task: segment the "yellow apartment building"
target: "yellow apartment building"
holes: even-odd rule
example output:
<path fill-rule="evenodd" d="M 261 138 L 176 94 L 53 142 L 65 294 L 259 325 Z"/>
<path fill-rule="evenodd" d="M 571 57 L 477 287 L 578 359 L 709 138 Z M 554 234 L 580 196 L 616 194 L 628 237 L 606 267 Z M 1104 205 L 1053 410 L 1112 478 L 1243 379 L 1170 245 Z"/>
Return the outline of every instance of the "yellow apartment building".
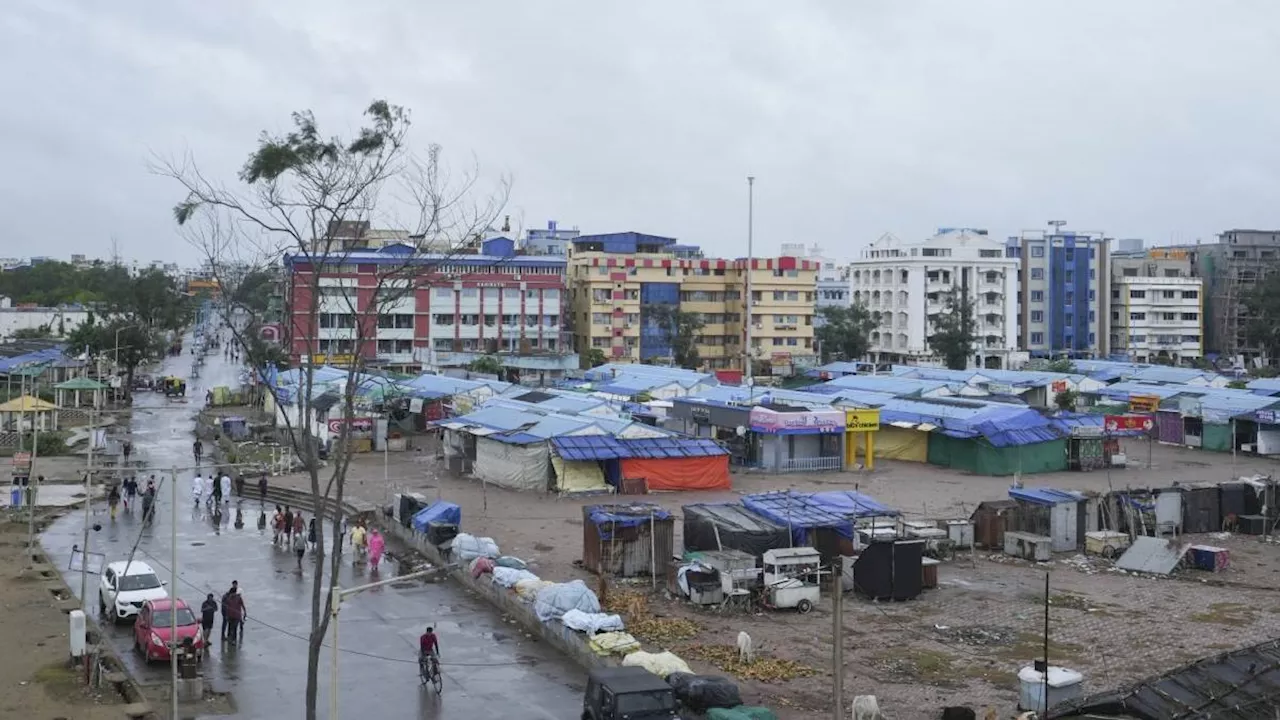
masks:
<path fill-rule="evenodd" d="M 675 239 L 630 232 L 582 236 L 571 241 L 566 275 L 571 311 L 567 316 L 579 355 L 585 359 L 592 349 L 600 350 L 610 362 L 663 361 L 672 353 L 664 333 L 649 320 L 645 308 L 660 304 L 678 305 L 681 311 L 700 313 L 704 325 L 696 343 L 705 370 L 742 370 L 748 328 L 743 321 L 749 315 L 751 352 L 758 374 L 788 374 L 816 363 L 813 339 L 817 262 L 797 257 L 755 258 L 752 271 L 747 271 L 747 260 L 706 259 L 695 246 L 679 245 Z"/>

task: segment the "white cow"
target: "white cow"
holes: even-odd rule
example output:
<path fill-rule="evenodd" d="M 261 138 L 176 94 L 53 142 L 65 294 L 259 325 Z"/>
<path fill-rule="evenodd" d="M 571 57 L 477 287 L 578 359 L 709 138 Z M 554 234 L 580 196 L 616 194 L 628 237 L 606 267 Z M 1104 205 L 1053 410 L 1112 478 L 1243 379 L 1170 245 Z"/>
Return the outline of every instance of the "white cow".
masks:
<path fill-rule="evenodd" d="M 744 631 L 740 631 L 737 638 L 737 645 L 739 652 L 739 661 L 750 665 L 754 660 L 754 656 L 751 637 Z"/>

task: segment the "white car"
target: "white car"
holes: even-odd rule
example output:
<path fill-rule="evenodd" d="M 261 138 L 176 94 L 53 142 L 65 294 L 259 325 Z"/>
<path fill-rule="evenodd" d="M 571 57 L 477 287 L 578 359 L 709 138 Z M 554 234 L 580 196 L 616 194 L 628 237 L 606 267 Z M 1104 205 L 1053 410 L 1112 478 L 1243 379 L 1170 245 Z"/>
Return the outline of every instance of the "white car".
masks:
<path fill-rule="evenodd" d="M 109 618 L 114 622 L 136 617 L 145 602 L 149 600 L 168 598 L 168 593 L 163 582 L 158 577 L 154 570 L 146 563 L 136 560 L 131 562 L 121 561 L 109 563 L 102 573 L 99 589 L 99 602 L 100 618 Z"/>

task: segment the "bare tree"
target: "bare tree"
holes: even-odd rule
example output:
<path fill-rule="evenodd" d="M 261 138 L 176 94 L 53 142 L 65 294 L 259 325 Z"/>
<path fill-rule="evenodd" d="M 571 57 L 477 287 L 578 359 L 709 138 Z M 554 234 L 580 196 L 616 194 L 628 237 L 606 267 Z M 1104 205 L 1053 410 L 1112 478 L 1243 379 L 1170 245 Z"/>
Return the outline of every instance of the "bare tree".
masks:
<path fill-rule="evenodd" d="M 200 250 L 225 298 L 218 306 L 238 345 L 249 350 L 248 363 L 258 369 L 275 358 L 265 357 L 253 323 L 237 324 L 244 314 L 241 303 L 232 302 L 245 278 L 257 272 L 277 272 L 284 257 L 287 292 L 284 340 L 304 355 L 296 388 L 264 384 L 277 406 L 281 435 L 310 479 L 310 491 L 317 523 L 316 568 L 312 580 L 306 692 L 306 719 L 316 718 L 319 658 L 328 626 L 332 586 L 336 585 L 342 554 L 339 542 L 328 552 L 324 541 L 326 520 L 335 539 L 340 532 L 345 483 L 352 454 L 351 423 L 343 423 L 326 465 L 320 458 L 320 439 L 313 425 L 317 419 L 315 359 L 338 350 L 349 359 L 339 407 L 344 418 L 354 418 L 370 343 L 376 341 L 379 315 L 429 283 L 429 277 L 451 258 L 471 252 L 505 206 L 510 184 L 502 177 L 492 191 L 481 191 L 478 164 L 456 176 L 443 164 L 441 147 L 430 145 L 420 157 L 407 143 L 410 120 L 407 110 L 379 99 L 364 110 L 365 124 L 349 139 L 323 136 L 311 111 L 293 113 L 291 131 L 283 135 L 263 133 L 239 173 L 239 185 L 230 187 L 204 174 L 189 154 L 178 160 L 157 158 L 152 171 L 179 183 L 186 195 L 173 212 L 187 239 Z M 403 228 L 414 253 L 390 254 L 377 265 L 371 300 L 361 304 L 356 294 L 321 282 L 326 270 L 345 267 L 362 245 L 361 234 L 375 227 Z M 321 339 L 319 311 L 336 303 L 352 317 L 349 338 Z M 294 321 L 302 309 L 304 321 Z"/>

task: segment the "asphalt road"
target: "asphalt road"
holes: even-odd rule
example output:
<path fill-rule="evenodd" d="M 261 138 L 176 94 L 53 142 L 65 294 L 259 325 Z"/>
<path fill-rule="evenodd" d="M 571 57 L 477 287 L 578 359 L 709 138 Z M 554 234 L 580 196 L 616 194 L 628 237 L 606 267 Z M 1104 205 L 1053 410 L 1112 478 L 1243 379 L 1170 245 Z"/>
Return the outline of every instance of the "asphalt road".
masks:
<path fill-rule="evenodd" d="M 533 720 L 575 718 L 580 714 L 584 673 L 552 650 L 525 637 L 516 625 L 503 622 L 491 606 L 448 583 L 404 581 L 351 597 L 343 606 L 340 625 L 340 716 L 345 717 L 423 718 L 468 719 L 501 717 Z M 235 647 L 215 643 L 203 671 L 214 689 L 232 693 L 239 717 L 297 719 L 304 709 L 312 563 L 309 554 L 297 573 L 294 558 L 257 530 L 258 501 L 243 501 L 244 528 L 233 527 L 235 499 L 221 526 L 191 506 L 191 471 L 178 472 L 176 517 L 180 572 L 176 594 L 196 609 L 209 591 L 219 598 L 232 580 L 239 580 L 249 615 L 243 645 Z M 237 369 L 218 354 L 208 357 L 199 379 L 188 381 L 187 405 L 171 404 L 160 394 L 137 396 L 132 430 L 135 460 L 147 464 L 139 476 L 169 474 L 161 469 L 190 465 L 193 421 L 208 387 L 236 384 Z M 136 558 L 146 561 L 170 582 L 173 487 L 165 481 L 154 526 L 143 527 L 138 511 L 111 521 L 104 505 L 93 508 L 93 523 L 101 523 L 102 529 L 91 534 L 90 551 L 105 553 L 107 562 L 125 559 L 141 532 Z M 73 512 L 53 524 L 41 537 L 43 546 L 78 595 L 81 573 L 67 571 L 72 546 L 82 541 L 83 513 Z M 415 659 L 417 637 L 427 625 L 434 625 L 440 637 L 444 688 L 440 696 L 419 684 Z M 107 629 L 114 648 L 144 684 L 168 682 L 168 663 L 146 666 L 133 648 L 131 624 Z M 397 569 L 384 563 L 380 577 L 370 575 L 365 567 L 347 566 L 340 581 L 346 588 L 395 575 Z M 319 715 L 328 718 L 330 651 L 327 644 L 321 655 Z M 189 375 L 192 356 L 165 359 L 162 374 Z M 96 617 L 99 575 L 88 576 L 89 612 Z"/>

